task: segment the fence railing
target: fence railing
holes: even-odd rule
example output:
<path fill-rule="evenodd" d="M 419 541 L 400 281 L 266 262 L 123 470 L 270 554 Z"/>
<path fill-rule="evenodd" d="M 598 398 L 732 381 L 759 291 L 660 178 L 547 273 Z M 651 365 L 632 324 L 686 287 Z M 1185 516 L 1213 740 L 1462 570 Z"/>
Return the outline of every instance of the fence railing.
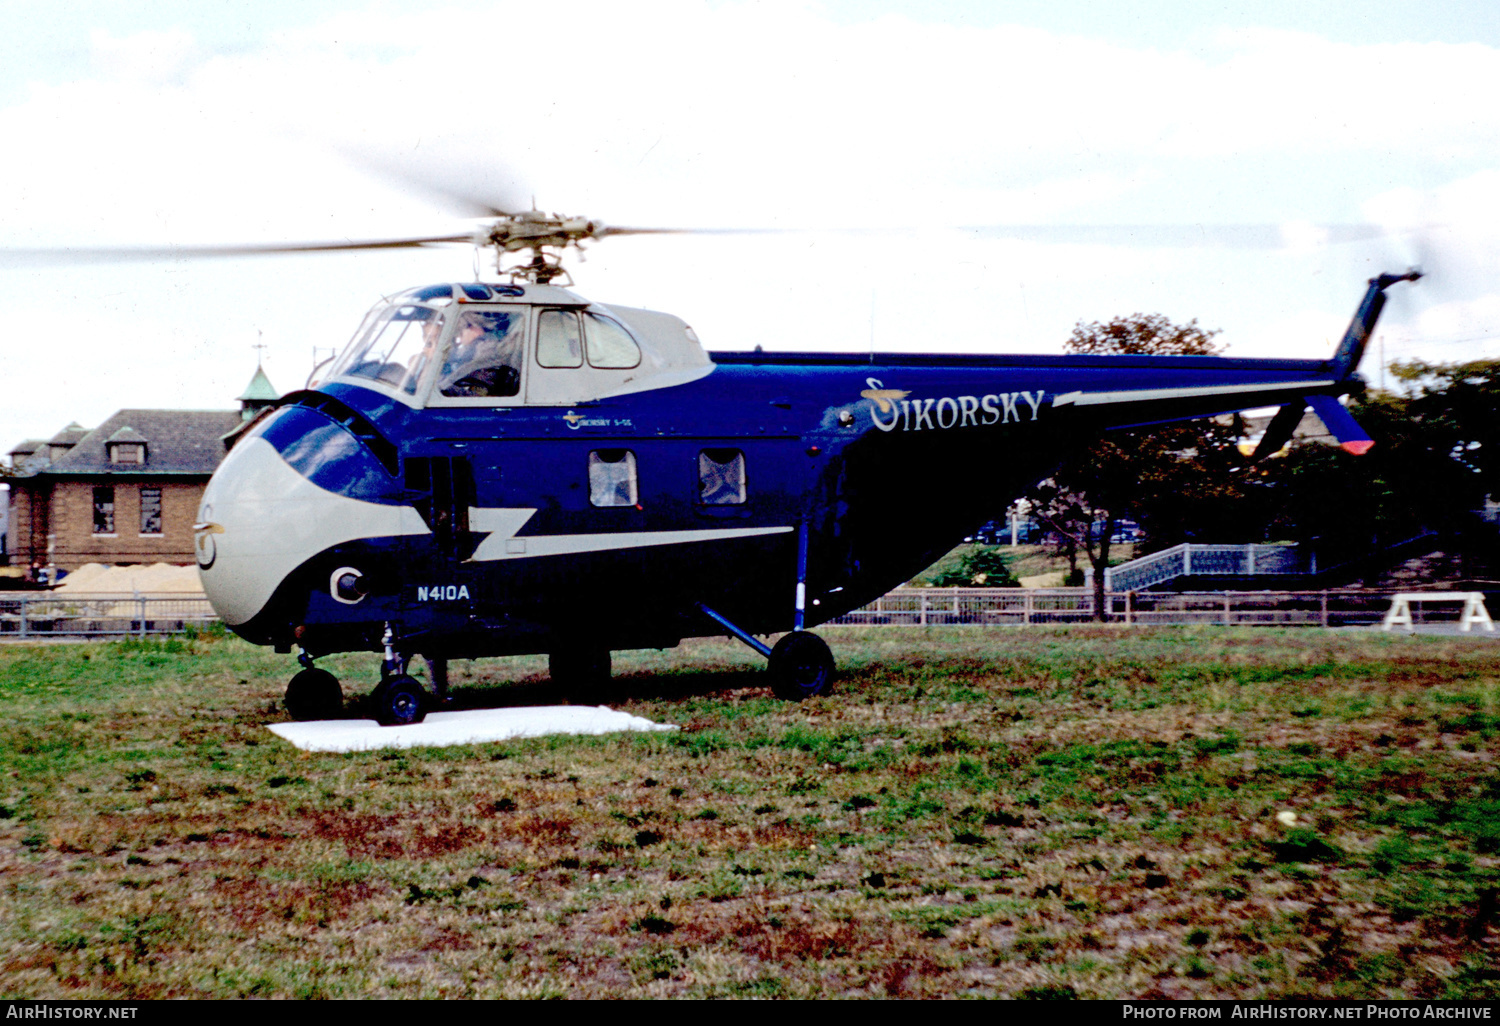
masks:
<path fill-rule="evenodd" d="M 1395 592 L 1352 590 L 1178 593 L 1106 593 L 1106 618 L 1113 623 L 1171 624 L 1194 623 L 1337 626 L 1381 623 Z M 51 637 L 138 637 L 181 633 L 219 622 L 207 599 L 201 596 L 103 595 L 65 598 L 27 594 L 0 598 L 0 639 L 43 639 Z M 1095 621 L 1093 595 L 1090 589 L 948 588 L 905 588 L 894 590 L 866 606 L 830 620 L 832 624 L 899 624 L 928 626 L 962 624 L 1017 625 Z M 1455 609 L 1423 607 L 1416 615 L 1432 622 L 1457 619 Z"/>
<path fill-rule="evenodd" d="M 205 596 L 198 595 L 143 595 L 129 594 L 74 596 L 43 595 L 24 593 L 0 597 L 0 639 L 42 639 L 50 637 L 145 637 L 149 635 L 176 634 L 218 622 L 218 618 Z"/>
<path fill-rule="evenodd" d="M 1112 622 L 1142 624 L 1196 623 L 1339 626 L 1381 623 L 1391 603 L 1392 591 L 1328 590 L 1320 591 L 1256 591 L 1184 593 L 1106 593 L 1106 618 Z M 896 590 L 865 606 L 829 621 L 836 624 L 896 624 L 919 625 L 978 624 L 1035 624 L 1095 621 L 1092 591 L 1085 589 L 1039 589 L 915 588 Z M 1430 620 L 1456 619 L 1451 610 L 1433 609 Z"/>
<path fill-rule="evenodd" d="M 1109 591 L 1124 592 L 1142 589 L 1182 576 L 1201 575 L 1253 576 L 1259 574 L 1279 575 L 1317 573 L 1316 561 L 1296 545 L 1249 544 L 1229 545 L 1185 543 L 1106 569 L 1106 586 Z M 1092 579 L 1092 569 L 1086 567 L 1085 578 Z"/>

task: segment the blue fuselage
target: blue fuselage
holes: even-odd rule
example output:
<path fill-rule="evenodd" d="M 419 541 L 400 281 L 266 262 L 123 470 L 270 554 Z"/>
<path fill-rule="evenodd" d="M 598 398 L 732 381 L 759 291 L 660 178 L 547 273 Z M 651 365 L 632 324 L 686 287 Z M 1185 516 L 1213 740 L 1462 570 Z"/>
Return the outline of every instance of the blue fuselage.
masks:
<path fill-rule="evenodd" d="M 808 627 L 868 602 L 922 569 L 1054 466 L 1060 453 L 1113 428 L 1178 420 L 1350 391 L 1329 361 L 1240 360 L 1210 357 L 999 357 L 734 353 L 715 355 L 712 371 L 692 382 L 566 406 L 414 407 L 373 388 L 339 381 L 288 398 L 231 451 L 205 496 L 203 519 L 219 533 L 199 538 L 205 586 L 235 631 L 254 642 L 324 652 L 375 648 L 387 623 L 410 651 L 453 657 L 557 651 L 575 643 L 612 649 L 673 646 L 683 637 L 723 633 L 697 606 L 708 605 L 753 634 L 791 628 L 803 542 Z M 733 472 L 728 502 L 708 478 Z M 340 595 L 339 573 L 353 572 L 358 588 Z"/>

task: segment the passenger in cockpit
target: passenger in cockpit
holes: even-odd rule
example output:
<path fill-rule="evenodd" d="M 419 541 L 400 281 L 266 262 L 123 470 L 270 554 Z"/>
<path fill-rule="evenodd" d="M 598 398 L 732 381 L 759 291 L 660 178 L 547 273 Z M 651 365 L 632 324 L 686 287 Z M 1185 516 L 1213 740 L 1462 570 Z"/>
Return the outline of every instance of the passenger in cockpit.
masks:
<path fill-rule="evenodd" d="M 413 394 L 424 370 L 434 360 L 442 331 L 442 316 L 435 313 L 422 325 L 423 348 L 408 361 L 408 371 L 402 386 L 406 392 Z"/>

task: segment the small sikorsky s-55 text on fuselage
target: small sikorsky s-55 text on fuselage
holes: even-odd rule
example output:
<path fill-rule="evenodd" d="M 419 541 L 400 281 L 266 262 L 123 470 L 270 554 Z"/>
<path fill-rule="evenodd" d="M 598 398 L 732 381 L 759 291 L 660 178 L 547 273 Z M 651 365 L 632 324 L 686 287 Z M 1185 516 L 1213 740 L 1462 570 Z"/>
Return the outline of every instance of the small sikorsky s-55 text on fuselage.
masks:
<path fill-rule="evenodd" d="M 1258 453 L 1280 449 L 1309 404 L 1347 449 L 1361 453 L 1372 443 L 1337 400 L 1363 386 L 1354 371 L 1392 283 L 1419 277 L 1415 271 L 1373 279 L 1336 353 L 1324 360 L 1133 356 L 1015 356 L 705 352 L 689 325 L 668 314 L 591 302 L 535 273 L 508 284 L 460 283 L 413 288 L 377 305 L 314 387 L 288 395 L 239 439 L 205 489 L 195 536 L 205 593 L 229 627 L 251 642 L 299 651 L 303 668 L 288 685 L 287 706 L 300 719 L 334 715 L 342 703 L 340 684 L 312 660 L 339 651 L 384 651 L 383 676 L 370 699 L 377 719 L 392 725 L 419 720 L 433 697 L 406 669 L 414 656 L 426 657 L 441 695 L 449 659 L 546 652 L 558 681 L 596 687 L 609 677 L 611 650 L 671 647 L 687 637 L 730 634 L 768 658 L 774 692 L 793 699 L 825 693 L 835 672 L 828 645 L 806 629 L 860 606 L 911 577 L 1056 464 L 1060 454 L 1107 431 L 1280 405 Z M 773 649 L 760 638 L 784 632 Z"/>

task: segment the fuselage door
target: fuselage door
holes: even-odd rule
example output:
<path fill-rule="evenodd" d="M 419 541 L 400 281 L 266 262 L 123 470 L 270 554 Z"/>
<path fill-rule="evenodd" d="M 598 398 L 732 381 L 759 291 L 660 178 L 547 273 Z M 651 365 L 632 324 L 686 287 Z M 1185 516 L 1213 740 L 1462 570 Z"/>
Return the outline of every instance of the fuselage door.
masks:
<path fill-rule="evenodd" d="M 405 487 L 413 505 L 432 532 L 429 539 L 424 539 L 434 560 L 450 569 L 471 554 L 473 546 L 469 528 L 469 510 L 475 503 L 475 483 L 472 463 L 468 455 L 440 455 L 436 456 L 408 456 L 405 461 Z"/>

